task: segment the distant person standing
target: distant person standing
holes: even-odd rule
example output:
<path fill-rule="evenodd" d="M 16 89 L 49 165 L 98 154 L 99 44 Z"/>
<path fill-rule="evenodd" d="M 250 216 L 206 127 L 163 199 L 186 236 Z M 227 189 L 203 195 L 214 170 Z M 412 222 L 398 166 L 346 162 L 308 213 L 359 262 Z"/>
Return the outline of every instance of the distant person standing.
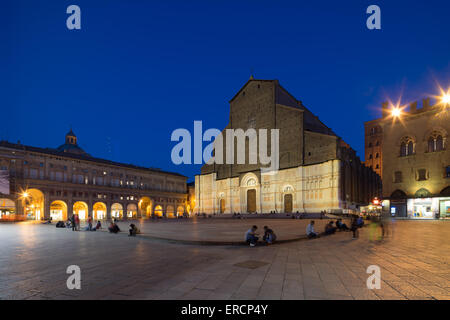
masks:
<path fill-rule="evenodd" d="M 72 227 L 72 231 L 76 231 L 76 220 L 75 215 L 74 213 L 71 217 L 70 222 Z"/>
<path fill-rule="evenodd" d="M 80 220 L 78 214 L 75 214 L 75 219 L 76 231 L 79 231 L 80 229 Z"/>
<path fill-rule="evenodd" d="M 88 219 L 88 231 L 92 231 L 92 223 L 93 221 L 91 216 L 89 216 Z"/>
<path fill-rule="evenodd" d="M 356 216 L 352 216 L 351 225 L 350 231 L 351 230 L 353 234 L 353 235 L 352 239 L 357 239 L 359 236 L 358 224 L 358 220 L 357 220 Z"/>

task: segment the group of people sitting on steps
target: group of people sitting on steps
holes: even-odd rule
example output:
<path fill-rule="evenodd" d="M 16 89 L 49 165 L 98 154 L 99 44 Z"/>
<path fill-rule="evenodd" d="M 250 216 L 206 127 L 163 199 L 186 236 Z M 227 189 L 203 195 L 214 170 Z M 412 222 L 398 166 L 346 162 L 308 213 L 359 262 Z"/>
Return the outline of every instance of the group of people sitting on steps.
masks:
<path fill-rule="evenodd" d="M 246 232 L 245 237 L 245 239 L 246 243 L 250 245 L 252 247 L 256 246 L 257 243 L 259 239 L 259 234 L 256 232 L 258 228 L 255 224 Z M 264 234 L 262 239 L 265 245 L 269 245 L 274 243 L 276 240 L 276 235 L 273 230 L 268 227 L 269 226 L 264 226 Z"/>
<path fill-rule="evenodd" d="M 364 226 L 364 221 L 362 217 L 353 216 L 350 224 L 350 228 L 344 223 L 343 223 L 341 218 L 336 220 L 336 227 L 333 221 L 328 222 L 325 226 L 324 235 L 329 235 L 333 234 L 337 231 L 353 231 L 353 239 L 357 239 L 359 235 L 358 229 Z M 319 237 L 319 235 L 314 229 L 314 224 L 316 223 L 312 220 L 307 226 L 306 230 L 306 234 L 309 239 Z"/>

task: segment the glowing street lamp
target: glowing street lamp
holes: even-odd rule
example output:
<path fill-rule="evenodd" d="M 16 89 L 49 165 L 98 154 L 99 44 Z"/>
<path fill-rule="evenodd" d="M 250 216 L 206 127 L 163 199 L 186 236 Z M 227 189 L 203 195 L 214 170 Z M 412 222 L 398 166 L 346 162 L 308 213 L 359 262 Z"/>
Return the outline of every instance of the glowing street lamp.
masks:
<path fill-rule="evenodd" d="M 441 97 L 440 102 L 445 105 L 446 105 L 450 104 L 450 93 L 446 92 L 448 93 L 444 93 Z"/>
<path fill-rule="evenodd" d="M 392 116 L 396 118 L 400 117 L 401 113 L 401 109 L 397 107 L 394 107 L 391 112 Z"/>

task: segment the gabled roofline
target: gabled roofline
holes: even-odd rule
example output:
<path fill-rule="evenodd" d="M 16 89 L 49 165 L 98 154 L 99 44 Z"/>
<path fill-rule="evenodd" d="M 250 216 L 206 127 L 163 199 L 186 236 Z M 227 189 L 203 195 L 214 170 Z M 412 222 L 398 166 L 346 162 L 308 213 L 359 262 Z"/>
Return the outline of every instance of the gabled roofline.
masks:
<path fill-rule="evenodd" d="M 229 102 L 230 103 L 235 100 L 235 99 L 242 91 L 251 81 L 270 82 L 277 82 L 279 81 L 275 79 L 273 80 L 254 79 L 249 79 L 241 88 L 233 97 Z"/>

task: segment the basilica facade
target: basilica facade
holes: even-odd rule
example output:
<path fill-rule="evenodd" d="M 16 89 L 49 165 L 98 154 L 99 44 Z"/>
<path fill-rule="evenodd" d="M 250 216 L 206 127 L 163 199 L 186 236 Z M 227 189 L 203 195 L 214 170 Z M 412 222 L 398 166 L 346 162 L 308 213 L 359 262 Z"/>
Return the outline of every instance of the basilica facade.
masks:
<path fill-rule="evenodd" d="M 226 138 L 225 129 L 241 129 L 246 132 L 250 129 L 279 129 L 278 152 L 279 170 L 260 170 L 268 167 L 259 160 L 255 163 L 249 163 L 249 139 L 245 141 L 245 163 L 213 163 L 203 165 L 200 174 L 195 177 L 195 185 L 196 213 L 216 214 L 225 213 L 265 213 L 320 212 L 324 210 L 328 212 L 339 212 L 355 210 L 362 205 L 367 205 L 373 198 L 381 195 L 381 178 L 372 169 L 362 164 L 355 151 L 329 128 L 300 101 L 295 98 L 275 80 L 258 80 L 251 78 L 230 101 L 230 111 L 229 122 L 222 134 Z M 267 141 L 268 155 L 272 152 L 270 136 Z M 227 156 L 226 139 L 224 137 L 223 154 Z M 234 156 L 236 161 L 236 145 L 234 145 Z"/>

